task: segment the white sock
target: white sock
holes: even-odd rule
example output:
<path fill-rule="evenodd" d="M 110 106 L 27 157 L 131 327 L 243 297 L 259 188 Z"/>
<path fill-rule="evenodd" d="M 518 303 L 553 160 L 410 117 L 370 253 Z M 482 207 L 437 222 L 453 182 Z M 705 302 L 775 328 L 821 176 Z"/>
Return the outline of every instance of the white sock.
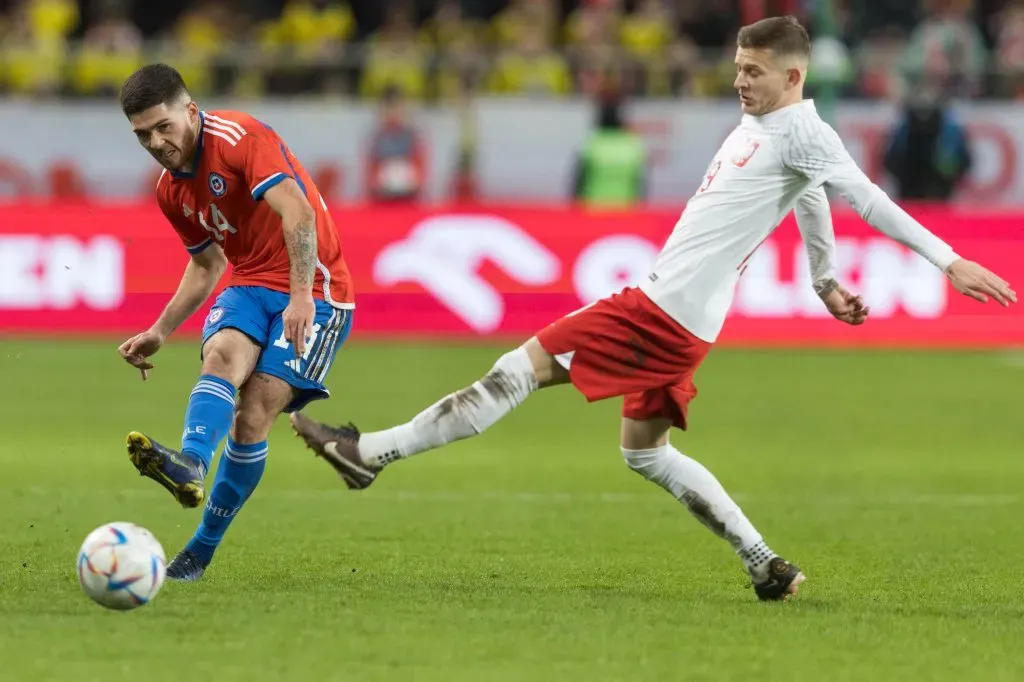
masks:
<path fill-rule="evenodd" d="M 670 445 L 654 449 L 636 450 L 621 449 L 630 468 L 664 489 L 685 505 L 693 515 L 718 536 L 728 541 L 741 559 L 749 572 L 757 579 L 767 576 L 767 564 L 775 555 L 763 541 L 760 534 L 710 471 L 697 461 L 683 454 Z"/>
<path fill-rule="evenodd" d="M 502 356 L 484 377 L 470 386 L 447 396 L 426 409 L 405 424 L 382 431 L 362 434 L 359 441 L 360 455 L 368 465 L 378 467 L 403 458 L 481 433 L 521 404 L 538 386 L 530 359 L 525 349 L 519 348 Z"/>

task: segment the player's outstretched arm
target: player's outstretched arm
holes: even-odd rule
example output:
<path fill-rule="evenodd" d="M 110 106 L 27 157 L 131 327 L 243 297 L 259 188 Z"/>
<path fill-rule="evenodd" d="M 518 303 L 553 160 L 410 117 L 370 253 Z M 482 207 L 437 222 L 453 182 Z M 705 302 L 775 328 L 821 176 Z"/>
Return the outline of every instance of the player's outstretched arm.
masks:
<path fill-rule="evenodd" d="M 807 117 L 795 122 L 781 145 L 784 164 L 811 179 L 816 187 L 823 183 L 838 190 L 865 221 L 876 229 L 913 250 L 944 272 L 958 291 L 984 303 L 990 296 L 1005 306 L 1016 301 L 1016 294 L 1005 281 L 976 263 L 964 260 L 945 242 L 922 226 L 894 202 L 864 174 L 849 155 L 837 133 L 820 119 Z"/>
<path fill-rule="evenodd" d="M 902 209 L 880 188 L 869 180 L 859 168 L 852 166 L 841 170 L 827 183 L 836 188 L 850 203 L 866 222 L 876 229 L 915 251 L 941 269 L 959 292 L 983 303 L 991 297 L 1004 306 L 1016 301 L 1016 294 L 1007 282 L 979 264 L 963 259 L 947 244 L 924 227 Z"/>
<path fill-rule="evenodd" d="M 155 323 L 147 330 L 124 342 L 118 349 L 125 361 L 141 370 L 143 380 L 148 379 L 148 370 L 154 368 L 149 358 L 157 352 L 169 336 L 207 300 L 226 269 L 227 261 L 223 250 L 215 244 L 211 244 L 201 251 L 193 255 L 187 265 L 176 292 Z"/>
<path fill-rule="evenodd" d="M 289 178 L 266 191 L 263 198 L 281 217 L 285 240 L 290 262 L 290 302 L 283 314 L 285 337 L 294 347 L 297 358 L 304 354 L 307 340 L 312 331 L 316 312 L 312 292 L 316 269 L 318 250 L 316 226 L 316 215 L 299 185 L 293 179 Z"/>

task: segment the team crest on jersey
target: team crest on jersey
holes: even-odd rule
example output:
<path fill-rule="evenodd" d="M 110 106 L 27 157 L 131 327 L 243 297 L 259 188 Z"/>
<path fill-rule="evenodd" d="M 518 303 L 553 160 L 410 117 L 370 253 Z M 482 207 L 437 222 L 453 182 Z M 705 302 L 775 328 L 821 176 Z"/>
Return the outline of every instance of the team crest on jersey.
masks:
<path fill-rule="evenodd" d="M 208 182 L 210 191 L 214 196 L 219 198 L 224 196 L 226 192 L 226 181 L 222 176 L 216 173 L 210 173 Z"/>

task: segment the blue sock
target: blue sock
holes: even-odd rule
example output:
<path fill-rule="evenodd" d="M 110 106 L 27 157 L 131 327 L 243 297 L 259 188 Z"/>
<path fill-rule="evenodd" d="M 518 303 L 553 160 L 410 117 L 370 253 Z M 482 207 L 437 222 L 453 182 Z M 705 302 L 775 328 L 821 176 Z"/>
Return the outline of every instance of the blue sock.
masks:
<path fill-rule="evenodd" d="M 200 524 L 186 549 L 194 553 L 204 565 L 209 564 L 229 525 L 259 483 L 265 468 L 268 446 L 266 441 L 254 444 L 239 445 L 229 438 L 219 462 L 211 493 L 206 504 Z"/>
<path fill-rule="evenodd" d="M 228 381 L 212 375 L 201 375 L 191 394 L 185 417 L 185 426 L 182 438 L 182 452 L 202 463 L 204 472 L 209 471 L 213 454 L 229 431 L 234 417 L 236 388 Z"/>

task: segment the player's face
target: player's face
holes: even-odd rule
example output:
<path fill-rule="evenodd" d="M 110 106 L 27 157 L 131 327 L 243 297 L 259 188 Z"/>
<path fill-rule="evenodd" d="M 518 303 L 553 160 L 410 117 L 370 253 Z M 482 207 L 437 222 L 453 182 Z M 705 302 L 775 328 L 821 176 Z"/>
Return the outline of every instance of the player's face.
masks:
<path fill-rule="evenodd" d="M 734 84 L 740 96 L 741 106 L 744 113 L 759 116 L 774 110 L 784 95 L 792 78 L 791 69 L 773 57 L 771 50 L 738 48 L 736 58 L 737 75 Z"/>
<path fill-rule="evenodd" d="M 191 101 L 187 103 L 169 105 L 165 104 L 158 105 L 130 117 L 132 129 L 140 143 L 161 165 L 170 170 L 179 170 L 190 161 L 195 147 L 198 125 L 199 110 L 196 104 Z"/>

